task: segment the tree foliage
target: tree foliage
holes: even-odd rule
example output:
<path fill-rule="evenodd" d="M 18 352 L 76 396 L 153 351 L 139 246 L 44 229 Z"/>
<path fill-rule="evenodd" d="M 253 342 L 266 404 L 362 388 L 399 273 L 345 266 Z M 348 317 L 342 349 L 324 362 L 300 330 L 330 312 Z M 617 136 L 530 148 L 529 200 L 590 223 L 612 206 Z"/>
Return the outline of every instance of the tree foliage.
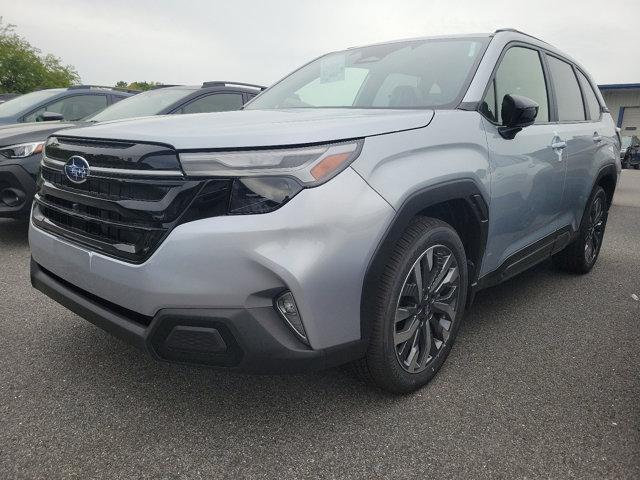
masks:
<path fill-rule="evenodd" d="M 74 67 L 70 65 L 63 65 L 61 59 L 51 54 L 44 54 L 15 32 L 15 26 L 11 24 L 5 24 L 0 16 L 0 92 L 26 93 L 34 90 L 47 88 L 66 87 L 80 82 L 80 78 Z"/>
<path fill-rule="evenodd" d="M 163 85 L 163 84 L 159 82 L 149 81 L 151 82 L 143 81 L 136 81 L 129 83 L 125 81 L 118 81 L 115 85 L 115 87 L 122 88 L 126 88 L 135 90 L 146 91 L 151 89 L 155 87 Z"/>

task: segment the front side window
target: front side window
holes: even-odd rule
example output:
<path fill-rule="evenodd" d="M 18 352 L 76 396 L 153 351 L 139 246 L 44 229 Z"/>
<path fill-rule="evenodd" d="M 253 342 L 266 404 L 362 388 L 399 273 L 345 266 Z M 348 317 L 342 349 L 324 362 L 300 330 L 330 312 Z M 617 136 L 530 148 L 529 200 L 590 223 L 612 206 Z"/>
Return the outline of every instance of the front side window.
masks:
<path fill-rule="evenodd" d="M 558 110 L 558 117 L 559 121 L 581 121 L 585 120 L 585 111 L 579 86 L 572 66 L 556 57 L 548 56 L 548 62 L 551 76 L 555 91 Z"/>
<path fill-rule="evenodd" d="M 587 112 L 590 120 L 598 120 L 601 115 L 601 108 L 599 102 L 593 89 L 590 83 L 587 79 L 582 73 L 578 71 L 578 77 L 586 100 Z"/>
<path fill-rule="evenodd" d="M 525 96 L 536 102 L 539 106 L 538 114 L 535 123 L 548 122 L 549 118 L 548 98 L 543 69 L 539 53 L 535 50 L 523 47 L 511 47 L 504 55 L 501 62 L 480 106 L 480 110 L 487 118 L 497 123 L 502 123 L 501 112 L 501 107 L 504 96 L 508 94 Z"/>
<path fill-rule="evenodd" d="M 299 69 L 266 91 L 244 108 L 249 109 L 312 108 L 383 108 L 387 109 L 408 108 L 435 108 L 455 105 L 462 95 L 488 43 L 488 38 L 462 37 L 460 38 L 415 40 L 376 45 L 328 54 Z"/>
<path fill-rule="evenodd" d="M 192 113 L 199 113 L 218 112 L 235 110 L 239 110 L 243 104 L 243 99 L 241 94 L 237 93 L 218 93 L 199 98 L 186 105 L 181 109 L 181 113 L 187 114 Z"/>
<path fill-rule="evenodd" d="M 25 117 L 26 122 L 38 121 L 38 117 L 44 113 L 44 111 L 63 114 L 63 121 L 76 121 L 103 109 L 107 106 L 107 99 L 106 95 L 84 95 L 80 96 L 74 96 L 65 98 L 55 102 L 32 113 Z"/>

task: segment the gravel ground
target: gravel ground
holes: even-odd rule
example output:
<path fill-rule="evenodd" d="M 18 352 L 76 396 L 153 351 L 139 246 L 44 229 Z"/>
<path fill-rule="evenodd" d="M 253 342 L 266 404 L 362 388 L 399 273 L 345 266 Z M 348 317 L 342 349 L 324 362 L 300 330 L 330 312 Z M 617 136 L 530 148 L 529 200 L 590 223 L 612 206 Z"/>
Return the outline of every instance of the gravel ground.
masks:
<path fill-rule="evenodd" d="M 31 289 L 28 276 L 29 254 L 24 223 L 0 220 L 0 478 L 105 478 L 371 478 L 640 478 L 640 302 L 631 296 L 640 294 L 640 171 L 624 171 L 611 213 L 603 250 L 592 274 L 579 277 L 555 272 L 548 262 L 506 283 L 480 293 L 446 365 L 431 384 L 416 394 L 395 398 L 369 388 L 341 369 L 297 376 L 250 376 L 156 363 Z"/>

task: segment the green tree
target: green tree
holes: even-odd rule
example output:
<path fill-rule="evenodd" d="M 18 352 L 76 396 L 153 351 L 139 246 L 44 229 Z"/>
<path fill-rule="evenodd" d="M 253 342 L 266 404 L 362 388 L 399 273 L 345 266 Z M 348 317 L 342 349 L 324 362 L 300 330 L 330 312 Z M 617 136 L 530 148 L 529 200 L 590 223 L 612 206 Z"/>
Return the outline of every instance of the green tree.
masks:
<path fill-rule="evenodd" d="M 34 90 L 46 88 L 66 87 L 79 83 L 80 78 L 75 68 L 69 65 L 63 65 L 61 59 L 51 54 L 44 54 L 19 35 L 14 32 L 15 26 L 11 24 L 5 24 L 0 16 L 0 92 L 7 92 L 26 93 Z"/>
<path fill-rule="evenodd" d="M 132 82 L 127 85 L 125 81 L 119 81 L 116 85 L 116 87 L 127 88 L 135 90 L 146 91 L 151 89 L 155 87 L 163 85 L 163 84 L 159 82 L 149 81 L 151 82 L 143 81 L 136 81 Z"/>

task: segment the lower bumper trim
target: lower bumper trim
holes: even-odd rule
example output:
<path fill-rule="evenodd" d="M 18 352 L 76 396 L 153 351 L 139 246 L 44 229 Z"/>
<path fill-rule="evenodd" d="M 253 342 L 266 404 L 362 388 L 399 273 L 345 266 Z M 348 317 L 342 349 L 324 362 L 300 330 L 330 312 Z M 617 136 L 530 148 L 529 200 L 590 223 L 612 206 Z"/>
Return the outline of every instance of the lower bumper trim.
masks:
<path fill-rule="evenodd" d="M 159 360 L 185 364 L 227 368 L 254 373 L 283 373 L 323 369 L 349 362 L 364 356 L 367 342 L 360 340 L 321 350 L 311 349 L 294 336 L 271 307 L 222 309 L 185 308 L 159 310 L 154 317 L 146 317 L 105 301 L 70 284 L 44 269 L 31 259 L 31 282 L 34 287 L 70 310 L 116 337 L 144 351 Z"/>

